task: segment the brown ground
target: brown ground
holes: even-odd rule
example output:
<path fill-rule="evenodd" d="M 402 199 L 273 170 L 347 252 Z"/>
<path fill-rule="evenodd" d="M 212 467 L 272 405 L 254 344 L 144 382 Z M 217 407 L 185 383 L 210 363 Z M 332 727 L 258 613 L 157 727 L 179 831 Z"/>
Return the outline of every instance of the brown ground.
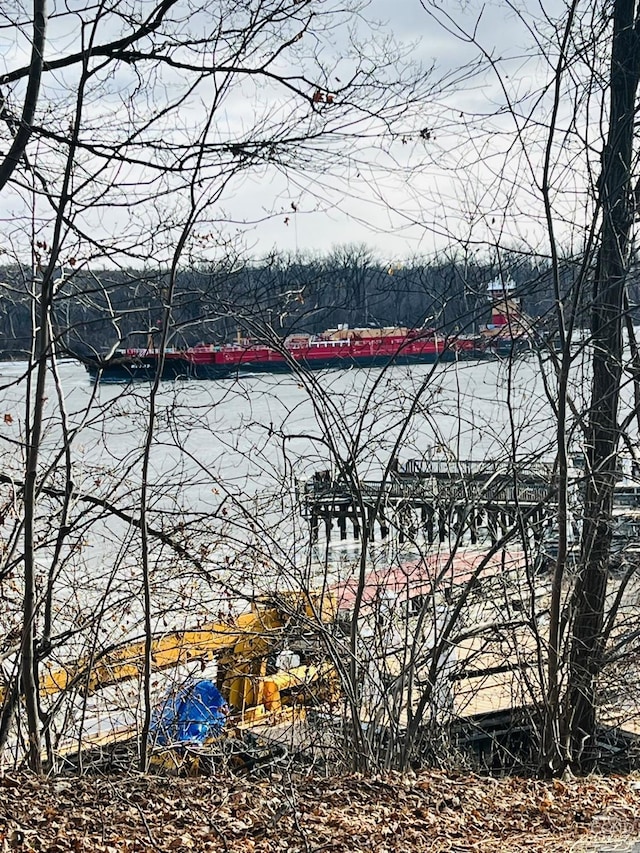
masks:
<path fill-rule="evenodd" d="M 436 771 L 409 778 L 394 776 L 372 779 L 356 777 L 290 779 L 278 775 L 269 781 L 232 778 L 186 779 L 147 777 L 64 778 L 43 781 L 25 774 L 7 774 L 0 778 L 0 851 L 33 850 L 61 853 L 68 851 L 124 852 L 137 851 L 228 851 L 234 853 L 285 851 L 360 853 L 443 851 L 574 851 L 595 850 L 640 840 L 640 782 L 631 778 L 598 778 L 546 783 L 520 779 L 494 780 L 472 777 L 451 778 Z"/>

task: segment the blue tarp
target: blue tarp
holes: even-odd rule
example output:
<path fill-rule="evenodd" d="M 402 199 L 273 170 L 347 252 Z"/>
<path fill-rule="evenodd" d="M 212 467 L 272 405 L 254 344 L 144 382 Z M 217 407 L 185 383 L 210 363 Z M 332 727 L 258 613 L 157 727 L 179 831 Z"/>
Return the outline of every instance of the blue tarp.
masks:
<path fill-rule="evenodd" d="M 201 680 L 185 685 L 176 693 L 168 696 L 154 715 L 151 727 L 151 732 L 157 744 L 166 745 L 176 742 L 202 744 L 207 740 L 221 734 L 226 720 L 226 702 L 213 682 L 209 680 Z"/>

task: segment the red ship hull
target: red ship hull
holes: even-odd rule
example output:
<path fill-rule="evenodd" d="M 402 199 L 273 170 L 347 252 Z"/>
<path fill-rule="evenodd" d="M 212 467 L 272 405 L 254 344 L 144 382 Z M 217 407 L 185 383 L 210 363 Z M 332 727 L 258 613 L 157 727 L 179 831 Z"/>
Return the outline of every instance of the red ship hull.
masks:
<path fill-rule="evenodd" d="M 321 338 L 295 342 L 286 342 L 281 350 L 251 342 L 221 346 L 203 345 L 166 353 L 162 370 L 162 379 L 190 378 L 203 379 L 218 379 L 240 374 L 259 373 L 289 373 L 298 366 L 311 370 L 385 366 L 390 364 L 405 365 L 452 361 L 462 358 L 481 358 L 489 355 L 476 339 L 466 338 L 446 339 L 431 333 L 425 334 L 411 330 L 411 334 L 358 337 L 354 335 L 340 339 Z M 150 380 L 156 375 L 160 361 L 157 353 L 149 350 L 129 349 L 119 353 L 105 365 L 91 364 L 87 366 L 92 376 L 109 381 Z"/>

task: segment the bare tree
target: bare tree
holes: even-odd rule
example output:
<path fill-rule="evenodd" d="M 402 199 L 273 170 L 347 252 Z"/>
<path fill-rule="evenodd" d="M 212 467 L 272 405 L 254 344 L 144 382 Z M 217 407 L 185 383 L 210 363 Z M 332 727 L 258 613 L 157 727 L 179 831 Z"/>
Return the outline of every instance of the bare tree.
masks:
<path fill-rule="evenodd" d="M 116 479 L 94 470 L 97 493 L 78 485 L 77 437 L 83 425 L 93 421 L 96 392 L 89 396 L 87 418 L 69 424 L 62 384 L 58 383 L 58 414 L 50 416 L 48 389 L 69 330 L 59 326 L 56 308 L 75 281 L 74 302 L 102 306 L 103 324 L 112 330 L 113 351 L 121 344 L 120 310 L 111 303 L 106 274 L 95 274 L 95 267 L 120 267 L 129 278 L 155 289 L 160 312 L 141 333 L 159 336 L 160 353 L 172 344 L 176 330 L 172 323 L 173 286 L 180 265 L 222 261 L 237 253 L 234 214 L 224 213 L 225 199 L 241 188 L 240 177 L 281 180 L 302 179 L 311 197 L 322 195 L 321 175 L 342 170 L 358 156 L 360 142 L 387 146 L 400 134 L 412 132 L 416 106 L 424 100 L 430 85 L 422 70 L 411 67 L 397 49 L 365 50 L 355 42 L 353 23 L 367 29 L 360 8 L 331 3 L 297 2 L 198 4 L 168 0 L 136 6 L 124 1 L 77 12 L 57 8 L 46 39 L 46 9 L 35 3 L 31 31 L 21 10 L 3 12 L 4 27 L 17 35 L 17 61 L 0 76 L 5 157 L 0 168 L 3 203 L 13 213 L 13 226 L 5 238 L 17 263 L 31 268 L 26 277 L 33 306 L 33 344 L 27 376 L 24 474 L 10 473 L 23 545 L 11 557 L 24 565 L 22 623 L 18 673 L 8 678 L 3 731 L 17 708 L 17 676 L 26 702 L 30 767 L 40 770 L 42 719 L 46 730 L 53 720 L 39 705 L 40 675 L 55 646 L 53 599 L 61 565 L 77 556 L 76 533 L 91 513 L 97 527 L 114 520 L 141 534 L 143 609 L 134 595 L 133 611 L 144 616 L 147 643 L 145 735 L 150 721 L 149 663 L 152 622 L 162 617 L 152 612 L 151 541 L 157 542 L 164 566 L 167 546 L 206 575 L 195 539 L 181 518 L 167 531 L 167 517 L 157 513 L 155 526 L 150 516 L 150 462 L 157 435 L 156 387 L 150 396 L 145 444 Z M 40 531 L 46 501 L 57 505 L 53 517 L 60 523 L 53 548 Z M 278 209 L 272 202 L 242 217 L 250 228 Z M 59 431 L 59 449 L 45 452 L 47 423 Z M 38 560 L 48 562 L 48 591 L 41 596 Z M 106 606 L 103 602 L 85 624 L 100 625 Z M 87 647 L 96 655 L 96 642 L 87 636 Z M 143 263 L 145 271 L 125 269 Z"/>
<path fill-rule="evenodd" d="M 572 2 L 556 16 L 545 11 L 539 19 L 510 3 L 505 4 L 513 25 L 530 40 L 531 50 L 523 61 L 532 70 L 531 85 L 525 93 L 513 86 L 508 54 L 497 58 L 482 33 L 482 15 L 466 30 L 453 15 L 423 4 L 447 31 L 477 48 L 478 69 L 489 74 L 503 107 L 492 129 L 498 144 L 484 149 L 493 156 L 501 147 L 503 167 L 484 215 L 480 207 L 475 212 L 477 240 L 503 252 L 529 253 L 550 267 L 554 283 L 557 350 L 539 364 L 555 419 L 559 546 L 551 585 L 548 635 L 540 637 L 541 772 L 588 771 L 596 764 L 600 701 L 597 684 L 604 681 L 612 633 L 620 635 L 626 590 L 635 572 L 632 565 L 622 584 L 611 577 L 615 487 L 620 477 L 622 441 L 634 448 L 638 437 L 625 431 L 636 417 L 633 405 L 627 406 L 624 389 L 628 377 L 635 382 L 633 322 L 627 293 L 632 254 L 636 155 L 633 122 L 636 107 L 638 80 L 638 15 L 634 3 L 616 2 L 596 7 Z M 579 557 L 574 571 L 570 551 L 570 504 L 578 497 L 583 515 Z M 571 448 L 583 447 L 587 462 L 583 481 L 571 468 Z M 473 161 L 481 123 L 463 113 L 474 135 L 469 151 Z M 590 336 L 587 341 L 577 335 L 586 304 L 590 315 Z M 483 186 L 482 170 L 495 174 L 488 160 L 474 160 L 479 187 Z M 538 241 L 523 236 L 525 231 L 538 235 Z M 583 394 L 584 381 L 590 382 L 590 394 Z M 624 329 L 632 350 L 626 348 Z"/>
<path fill-rule="evenodd" d="M 623 332 L 626 307 L 624 297 L 631 256 L 631 234 L 634 215 L 634 120 L 640 76 L 640 21 L 635 3 L 618 0 L 613 6 L 613 28 L 610 64 L 608 128 L 598 186 L 602 220 L 600 242 L 594 275 L 591 330 L 593 341 L 593 377 L 586 435 L 587 469 L 581 563 L 575 593 L 575 605 L 566 714 L 569 725 L 570 759 L 574 767 L 588 770 L 594 760 L 597 710 L 596 683 L 602 664 L 605 641 L 606 594 L 611 554 L 613 503 L 620 445 L 619 402 L 623 372 Z"/>
<path fill-rule="evenodd" d="M 634 584 L 634 566 L 619 583 L 609 578 L 614 498 L 620 442 L 634 443 L 635 402 L 620 416 L 625 381 L 638 385 L 637 355 L 625 356 L 623 328 L 634 331 L 626 292 L 634 213 L 633 115 L 639 74 L 635 7 L 631 0 L 615 0 L 613 18 L 573 2 L 559 19 L 534 20 L 507 4 L 533 42 L 536 88 L 522 99 L 502 61 L 482 45 L 481 20 L 468 33 L 441 7 L 428 8 L 444 27 L 478 49 L 478 59 L 456 79 L 491 72 L 504 106 L 495 117 L 469 115 L 453 96 L 438 128 L 417 120 L 430 91 L 428 78 L 385 47 L 377 57 L 350 40 L 363 10 L 323 1 L 190 4 L 175 0 L 133 8 L 125 1 L 55 18 L 71 28 L 62 41 L 37 7 L 30 31 L 20 17 L 5 20 L 19 33 L 25 57 L 0 77 L 7 156 L 0 169 L 4 203 L 15 215 L 5 239 L 23 272 L 34 315 L 32 353 L 16 387 L 27 386 L 24 431 L 13 441 L 3 484 L 6 507 L 3 583 L 19 568 L 21 604 L 7 616 L 6 683 L 0 738 L 4 744 L 24 694 L 29 764 L 40 769 L 43 731 L 50 756 L 69 719 L 81 740 L 88 704 L 78 698 L 93 663 L 119 646 L 107 623 L 143 643 L 140 765 L 147 768 L 154 693 L 153 644 L 162 632 L 222 611 L 228 619 L 267 588 L 285 613 L 305 624 L 341 681 L 345 756 L 354 768 L 407 767 L 429 755 L 429 740 L 458 714 L 450 694 L 506 669 L 515 706 L 525 707 L 538 748 L 539 772 L 587 771 L 595 761 L 599 684 L 613 690 L 615 669 L 637 638 L 627 592 Z M 252 332 L 283 351 L 281 331 L 316 311 L 299 270 L 283 264 L 282 287 L 266 293 L 259 276 L 233 277 L 245 259 L 233 198 L 249 184 L 273 181 L 280 198 L 241 218 L 242 234 L 268 216 L 299 213 L 290 187 L 301 186 L 314 204 L 324 196 L 323 180 L 359 163 L 367 146 L 407 145 L 421 154 L 450 131 L 456 114 L 454 163 L 443 145 L 439 156 L 464 183 L 463 201 L 489 204 L 471 211 L 446 251 L 463 259 L 451 278 L 410 266 L 401 273 L 430 298 L 429 325 L 473 332 L 490 311 L 482 270 L 489 269 L 503 281 L 516 274 L 516 296 L 531 296 L 540 279 L 550 279 L 558 349 L 539 347 L 535 370 L 508 359 L 489 366 L 500 417 L 482 416 L 469 375 L 456 363 L 406 375 L 389 368 L 348 384 L 296 368 L 286 393 L 241 382 L 192 392 L 185 407 L 180 388 L 161 384 L 161 367 L 170 347 L 201 319 L 197 304 L 204 289 L 209 327 Z M 105 364 L 128 339 L 150 341 L 160 368 L 150 389 L 86 390 L 83 413 L 69 412 L 58 357 L 74 334 Z M 347 578 L 328 545 L 321 553 L 298 518 L 292 480 L 315 472 L 330 470 L 330 486 L 349 509 L 326 520 L 354 528 Z M 365 275 L 373 257 L 365 247 L 350 247 L 341 260 L 350 289 L 344 306 L 369 322 Z M 434 481 L 436 447 L 452 473 L 437 502 L 416 501 L 427 479 L 405 468 L 409 446 Z M 74 656 L 85 662 L 65 682 L 64 698 L 42 701 L 42 677 Z M 539 578 L 543 528 L 549 506 L 556 512 L 557 552 L 552 575 Z M 84 542 L 116 539 L 110 565 L 95 579 Z M 535 500 L 524 499 L 523 470 L 547 466 L 548 485 Z M 123 320 L 140 311 L 115 295 L 123 278 L 134 301 L 144 292 L 150 305 L 134 332 Z M 121 456 L 109 447 L 107 421 L 130 425 L 134 437 Z M 82 458 L 82 441 L 89 431 L 104 432 L 104 458 Z M 349 605 L 339 619 L 325 620 L 324 600 L 348 591 Z M 586 449 L 587 473 L 578 484 L 569 458 L 573 440 Z M 208 285 L 177 295 L 180 270 L 201 276 L 205 264 Z M 97 307 L 110 346 L 95 346 L 86 316 Z M 583 512 L 580 555 L 575 569 L 571 512 Z M 63 588 L 83 589 L 68 618 L 59 611 Z M 420 566 L 418 587 L 398 583 L 410 556 Z M 488 540 L 475 563 L 464 556 L 468 538 L 476 546 L 479 526 Z M 578 341 L 576 331 L 586 302 L 592 315 L 590 339 Z M 486 456 L 481 474 L 468 476 L 475 449 Z M 526 241 L 518 224 L 526 207 L 530 232 L 539 239 Z M 301 591 L 309 607 L 292 606 L 291 590 Z M 537 417 L 545 406 L 553 413 L 554 427 Z M 226 423 L 230 398 L 239 419 Z M 518 279 L 517 258 L 525 258 L 527 271 Z M 496 479 L 511 500 L 496 499 Z M 375 551 L 384 528 L 390 546 Z M 579 383 L 589 374 L 590 395 Z"/>

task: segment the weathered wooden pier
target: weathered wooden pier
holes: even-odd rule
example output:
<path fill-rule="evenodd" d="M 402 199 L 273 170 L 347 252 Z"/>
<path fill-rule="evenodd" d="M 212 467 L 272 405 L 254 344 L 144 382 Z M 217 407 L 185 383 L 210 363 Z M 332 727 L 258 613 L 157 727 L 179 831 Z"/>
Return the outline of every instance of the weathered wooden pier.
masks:
<path fill-rule="evenodd" d="M 316 472 L 312 479 L 298 485 L 298 496 L 303 516 L 309 521 L 311 540 L 317 542 L 323 525 L 326 538 L 330 542 L 333 528 L 337 527 L 341 541 L 348 538 L 348 527 L 352 527 L 354 538 L 359 538 L 364 524 L 370 541 L 376 539 L 376 532 L 384 540 L 394 531 L 401 542 L 414 538 L 421 531 L 429 543 L 469 539 L 472 544 L 487 539 L 495 542 L 517 523 L 521 528 L 521 535 L 535 542 L 541 541 L 546 528 L 551 522 L 557 506 L 553 469 L 546 463 L 517 467 L 512 465 L 483 463 L 473 461 L 421 460 L 394 467 L 386 479 L 351 482 L 342 477 L 332 477 L 329 471 Z"/>

